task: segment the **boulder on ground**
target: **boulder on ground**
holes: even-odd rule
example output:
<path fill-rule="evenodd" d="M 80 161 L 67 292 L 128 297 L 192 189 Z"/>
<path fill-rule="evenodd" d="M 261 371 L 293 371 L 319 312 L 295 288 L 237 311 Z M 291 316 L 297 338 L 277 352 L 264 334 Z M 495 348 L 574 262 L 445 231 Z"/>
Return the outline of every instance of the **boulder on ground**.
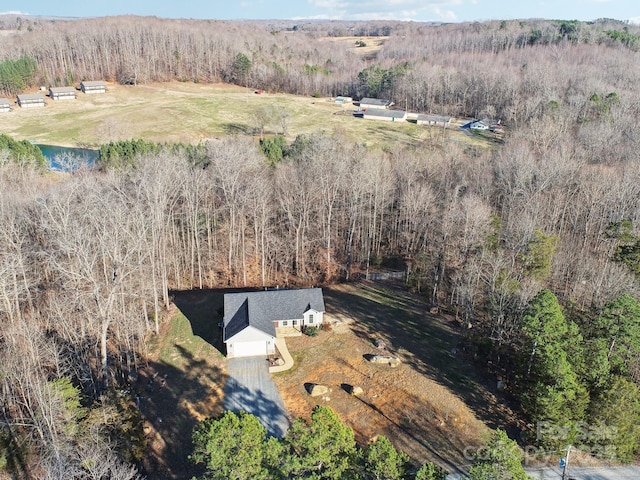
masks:
<path fill-rule="evenodd" d="M 378 338 L 375 338 L 373 342 L 374 346 L 379 349 L 385 349 L 386 347 L 386 346 L 383 340 Z"/>
<path fill-rule="evenodd" d="M 356 386 L 352 386 L 350 394 L 354 396 L 359 396 L 363 394 L 363 390 L 362 387 Z"/>
<path fill-rule="evenodd" d="M 330 392 L 330 390 L 327 386 L 318 384 L 308 384 L 307 386 L 307 390 L 309 394 L 313 397 L 316 397 L 325 395 Z"/>
<path fill-rule="evenodd" d="M 369 355 L 369 361 L 373 363 L 382 364 L 387 364 L 392 367 L 396 367 L 400 365 L 401 361 L 398 357 L 381 355 Z"/>

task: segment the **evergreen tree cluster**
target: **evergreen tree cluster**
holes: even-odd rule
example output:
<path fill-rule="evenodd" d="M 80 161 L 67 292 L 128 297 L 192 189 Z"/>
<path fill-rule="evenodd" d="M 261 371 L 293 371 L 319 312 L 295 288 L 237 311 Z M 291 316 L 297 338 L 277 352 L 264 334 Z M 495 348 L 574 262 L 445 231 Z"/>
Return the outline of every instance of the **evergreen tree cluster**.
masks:
<path fill-rule="evenodd" d="M 33 58 L 27 56 L 23 56 L 16 60 L 5 60 L 0 63 L 0 92 L 7 95 L 15 95 L 34 84 L 38 66 L 36 62 Z"/>
<path fill-rule="evenodd" d="M 140 157 L 147 155 L 154 155 L 164 152 L 180 155 L 184 155 L 194 166 L 206 167 L 208 163 L 205 145 L 201 144 L 193 145 L 188 145 L 180 143 L 166 144 L 162 144 L 138 139 L 126 140 L 110 142 L 101 146 L 97 163 L 98 168 L 102 170 L 113 169 L 122 169 L 136 166 Z"/>
<path fill-rule="evenodd" d="M 572 312 L 565 314 L 556 297 L 550 290 L 543 289 L 529 302 L 521 322 L 522 331 L 517 370 L 517 390 L 524 409 L 536 426 L 536 443 L 547 448 L 560 449 L 570 444 L 599 457 L 627 462 L 633 460 L 640 451 L 640 389 L 637 383 L 640 370 L 640 301 L 626 293 L 608 303 L 599 310 L 578 315 Z"/>
<path fill-rule="evenodd" d="M 16 141 L 9 136 L 4 134 L 0 134 L 0 162 L 4 163 L 8 162 L 12 162 L 20 164 L 29 164 L 37 166 L 39 168 L 46 168 L 47 162 L 40 149 L 35 145 L 26 140 Z"/>
<path fill-rule="evenodd" d="M 208 418 L 195 427 L 193 437 L 194 449 L 191 460 L 206 467 L 207 471 L 202 479 L 219 480 L 271 480 L 292 478 L 346 480 L 350 479 L 393 480 L 411 479 L 422 480 L 443 480 L 447 474 L 433 463 L 424 464 L 417 472 L 413 472 L 407 455 L 395 449 L 387 437 L 381 436 L 364 448 L 359 448 L 356 444 L 353 430 L 340 421 L 336 413 L 330 407 L 318 406 L 313 412 L 309 420 L 300 418 L 295 421 L 282 441 L 267 435 L 266 429 L 255 416 L 244 412 L 235 413 L 227 410 L 219 419 Z"/>

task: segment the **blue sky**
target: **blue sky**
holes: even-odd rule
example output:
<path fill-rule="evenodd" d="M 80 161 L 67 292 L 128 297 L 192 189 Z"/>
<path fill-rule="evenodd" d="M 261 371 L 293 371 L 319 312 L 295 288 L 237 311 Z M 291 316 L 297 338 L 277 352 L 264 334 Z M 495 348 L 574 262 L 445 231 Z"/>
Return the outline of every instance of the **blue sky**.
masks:
<path fill-rule="evenodd" d="M 0 13 L 8 12 L 34 15 L 86 17 L 127 14 L 142 15 L 152 15 L 168 18 L 244 19 L 300 19 L 305 18 L 355 20 L 387 19 L 400 20 L 457 22 L 496 19 L 534 18 L 592 20 L 603 17 L 640 22 L 640 2 L 636 0 L 180 0 L 66 0 L 62 1 L 42 0 L 0 0 Z"/>

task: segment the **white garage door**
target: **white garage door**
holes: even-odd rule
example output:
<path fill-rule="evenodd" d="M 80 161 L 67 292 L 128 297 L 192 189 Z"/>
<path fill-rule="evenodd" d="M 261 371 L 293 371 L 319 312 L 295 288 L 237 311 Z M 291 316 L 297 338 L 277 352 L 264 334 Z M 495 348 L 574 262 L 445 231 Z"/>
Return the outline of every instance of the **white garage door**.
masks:
<path fill-rule="evenodd" d="M 233 357 L 237 357 L 256 356 L 260 355 L 265 356 L 267 355 L 267 343 L 263 340 L 258 341 L 238 342 L 233 344 Z"/>

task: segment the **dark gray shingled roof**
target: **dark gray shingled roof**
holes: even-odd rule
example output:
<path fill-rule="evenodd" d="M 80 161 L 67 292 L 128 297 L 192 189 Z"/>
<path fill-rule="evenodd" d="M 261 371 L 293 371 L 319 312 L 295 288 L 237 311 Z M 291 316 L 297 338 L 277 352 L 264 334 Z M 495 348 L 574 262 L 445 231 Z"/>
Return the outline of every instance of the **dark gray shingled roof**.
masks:
<path fill-rule="evenodd" d="M 417 118 L 417 120 L 424 121 L 437 122 L 441 122 L 446 123 L 450 121 L 451 117 L 439 115 L 433 115 L 419 114 Z"/>
<path fill-rule="evenodd" d="M 224 294 L 224 325 L 225 341 L 238 333 L 248 326 L 252 326 L 266 333 L 275 337 L 275 330 L 274 321 L 279 320 L 302 319 L 305 312 L 311 309 L 321 312 L 325 310 L 322 288 L 312 288 L 308 289 L 287 289 Z"/>
<path fill-rule="evenodd" d="M 106 85 L 104 81 L 82 81 L 81 84 L 85 87 L 105 87 Z"/>
<path fill-rule="evenodd" d="M 362 112 L 365 117 L 370 116 L 394 118 L 403 118 L 406 114 L 406 112 L 399 110 L 370 109 Z"/>
<path fill-rule="evenodd" d="M 44 103 L 45 101 L 45 97 L 40 94 L 37 93 L 33 94 L 21 94 L 17 95 L 18 101 L 23 102 L 39 102 Z"/>
<path fill-rule="evenodd" d="M 72 86 L 64 86 L 60 87 L 50 87 L 50 92 L 54 94 L 74 94 L 76 93 L 76 89 Z"/>
<path fill-rule="evenodd" d="M 369 98 L 365 97 L 360 100 L 360 104 L 377 105 L 384 107 L 388 106 L 391 102 L 389 100 L 373 98 Z"/>

